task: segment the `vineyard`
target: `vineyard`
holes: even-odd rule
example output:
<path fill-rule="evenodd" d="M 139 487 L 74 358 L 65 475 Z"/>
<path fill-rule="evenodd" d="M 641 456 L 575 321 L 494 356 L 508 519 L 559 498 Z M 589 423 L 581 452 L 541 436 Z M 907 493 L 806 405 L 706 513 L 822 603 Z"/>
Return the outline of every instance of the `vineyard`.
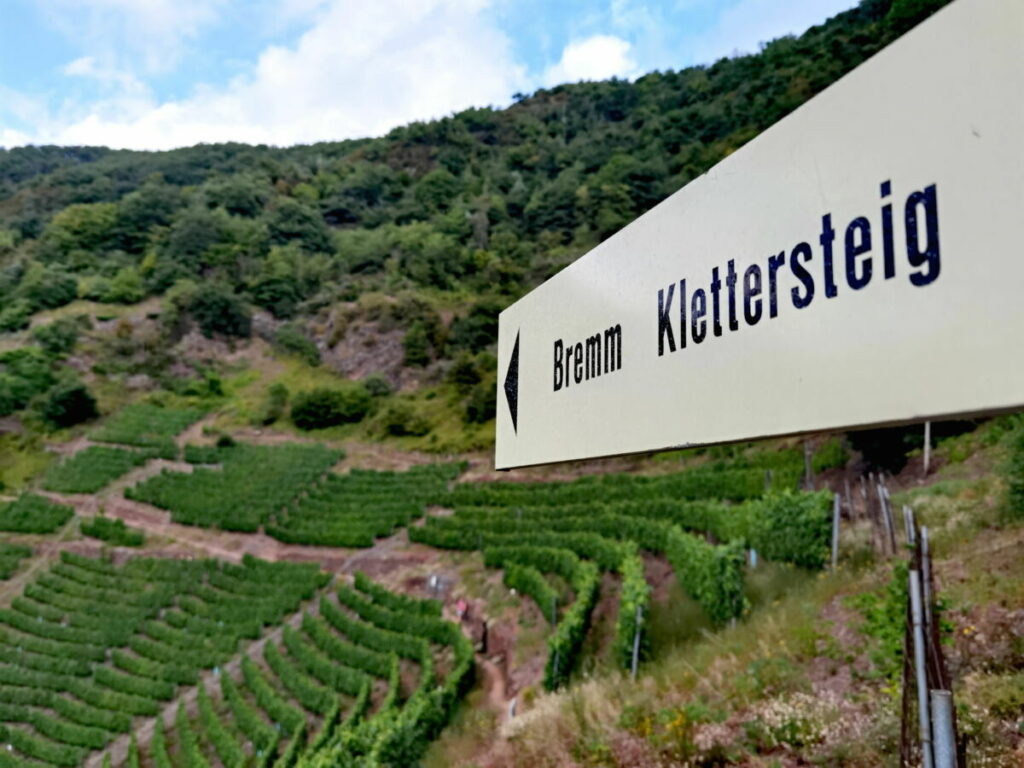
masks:
<path fill-rule="evenodd" d="M 199 466 L 191 473 L 165 471 L 125 492 L 126 497 L 168 510 L 175 522 L 232 531 L 255 532 L 277 511 L 287 505 L 328 471 L 341 457 L 341 453 L 318 445 L 288 444 L 281 446 L 264 446 L 239 444 L 226 447 L 187 447 L 185 459 L 196 464 L 218 463 L 218 468 Z"/>
<path fill-rule="evenodd" d="M 300 754 L 375 758 L 396 766 L 416 759 L 447 720 L 472 681 L 474 649 L 455 625 L 440 619 L 440 604 L 392 593 L 358 573 L 354 585 L 322 592 L 330 578 L 315 565 L 270 563 L 247 557 L 240 567 L 205 561 L 134 558 L 123 564 L 66 553 L 0 612 L 0 735 L 9 746 L 2 759 L 7 766 L 80 766 L 89 755 L 136 731 L 147 718 L 157 718 L 152 740 L 141 746 L 132 734 L 126 761 L 132 767 L 147 758 L 156 766 L 293 765 Z M 196 686 L 197 714 L 190 716 L 184 695 Z M 13 559 L 28 552 L 8 547 L 3 556 Z M 173 727 L 165 727 L 164 712 L 176 711 Z M 262 648 L 249 644 L 262 638 Z"/>
<path fill-rule="evenodd" d="M 73 509 L 66 505 L 52 502 L 36 494 L 24 493 L 13 502 L 0 505 L 0 531 L 23 533 L 35 533 L 39 534 L 52 533 L 68 522 L 73 516 Z"/>
<path fill-rule="evenodd" d="M 125 474 L 135 467 L 143 464 L 155 454 L 150 450 L 129 450 L 107 446 L 90 446 L 50 468 L 43 480 L 43 488 L 49 491 L 61 493 L 94 493 Z"/>
<path fill-rule="evenodd" d="M 763 468 L 715 470 L 696 470 L 653 477 L 611 475 L 563 484 L 456 484 L 448 499 L 455 515 L 429 517 L 423 526 L 409 528 L 410 540 L 443 549 L 481 550 L 486 566 L 503 568 L 507 585 L 532 598 L 554 626 L 548 641 L 548 656 L 544 684 L 549 690 L 564 685 L 577 661 L 595 601 L 599 570 L 616 574 L 621 585 L 614 644 L 614 656 L 621 667 L 630 667 L 635 642 L 640 661 L 649 656 L 650 644 L 636 623 L 648 614 L 651 591 L 645 579 L 642 550 L 667 558 L 681 586 L 705 612 L 713 624 L 720 626 L 743 615 L 748 607 L 744 587 L 746 551 L 754 548 L 770 559 L 810 568 L 823 567 L 830 537 L 829 495 L 778 489 L 795 486 L 799 470 L 775 471 L 767 483 Z M 575 600 L 558 619 L 556 592 L 545 577 L 553 573 L 571 585 Z"/>
<path fill-rule="evenodd" d="M 91 433 L 90 437 L 97 442 L 112 443 L 152 449 L 160 458 L 173 459 L 177 458 L 178 450 L 173 438 L 203 416 L 202 412 L 194 410 L 178 410 L 141 403 L 127 406 L 117 413 L 99 429 Z"/>

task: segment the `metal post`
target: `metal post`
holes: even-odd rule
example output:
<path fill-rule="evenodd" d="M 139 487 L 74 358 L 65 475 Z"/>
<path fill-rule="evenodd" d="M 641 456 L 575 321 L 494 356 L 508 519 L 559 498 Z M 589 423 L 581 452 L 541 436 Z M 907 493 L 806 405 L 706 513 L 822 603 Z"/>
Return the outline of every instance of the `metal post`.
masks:
<path fill-rule="evenodd" d="M 838 562 L 840 526 L 840 520 L 841 500 L 840 496 L 837 492 L 834 496 L 833 512 L 832 549 L 832 558 L 831 567 L 833 571 L 836 570 Z"/>
<path fill-rule="evenodd" d="M 953 722 L 953 708 L 952 695 L 950 691 L 934 689 L 930 691 L 930 698 L 933 734 L 934 768 L 957 768 L 957 758 Z"/>
<path fill-rule="evenodd" d="M 814 490 L 814 485 L 811 456 L 812 454 L 809 441 L 804 440 L 803 446 L 804 448 L 805 474 L 805 486 L 807 490 Z"/>
<path fill-rule="evenodd" d="M 764 481 L 765 485 L 765 489 L 766 491 L 771 488 L 772 480 L 772 469 L 765 469 L 765 477 Z"/>
<path fill-rule="evenodd" d="M 906 541 L 910 547 L 915 547 L 916 543 L 915 522 L 913 510 L 905 504 L 902 509 L 904 518 Z"/>
<path fill-rule="evenodd" d="M 881 486 L 882 490 L 883 506 L 886 518 L 887 529 L 890 539 L 890 551 L 895 555 L 896 547 L 895 528 L 890 497 L 887 487 L 883 481 Z"/>
<path fill-rule="evenodd" d="M 756 549 L 750 549 L 749 556 L 750 566 L 753 570 L 757 567 L 758 559 L 758 555 Z"/>
<path fill-rule="evenodd" d="M 891 519 L 887 512 L 887 506 L 883 487 L 880 483 L 876 485 L 876 491 L 879 502 L 879 509 L 882 522 L 885 539 L 884 546 L 890 556 L 895 554 L 895 542 Z"/>
<path fill-rule="evenodd" d="M 931 446 L 931 426 L 930 421 L 926 421 L 924 425 L 924 442 L 923 465 L 923 471 L 926 476 L 929 473 Z"/>
<path fill-rule="evenodd" d="M 930 628 L 933 624 L 932 609 L 933 600 L 932 595 L 931 572 L 929 537 L 929 532 L 927 526 L 922 526 L 920 534 L 921 544 L 921 567 L 923 588 L 924 606 L 924 618 L 926 627 Z"/>
<path fill-rule="evenodd" d="M 912 616 L 913 638 L 919 714 L 919 729 L 922 758 L 922 768 L 934 768 L 929 710 L 929 692 L 927 680 L 920 577 L 917 570 L 909 570 L 909 585 Z"/>
<path fill-rule="evenodd" d="M 637 676 L 639 657 L 641 634 L 642 612 L 642 606 L 638 605 L 636 611 L 636 615 L 635 632 L 632 652 L 631 676 L 634 682 Z"/>

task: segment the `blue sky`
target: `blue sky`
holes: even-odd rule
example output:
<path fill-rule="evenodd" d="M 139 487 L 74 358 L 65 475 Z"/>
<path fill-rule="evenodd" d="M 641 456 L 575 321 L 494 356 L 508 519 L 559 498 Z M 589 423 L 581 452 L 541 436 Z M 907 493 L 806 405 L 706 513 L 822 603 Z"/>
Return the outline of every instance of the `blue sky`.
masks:
<path fill-rule="evenodd" d="M 281 145 L 382 134 L 398 124 L 437 117 L 471 106 L 508 104 L 513 94 L 563 82 L 638 75 L 656 69 L 677 69 L 739 52 L 755 51 L 760 43 L 785 34 L 796 34 L 855 4 L 856 0 L 556 0 L 0 0 L 0 146 L 48 143 L 162 149 L 204 142 L 233 140 Z"/>

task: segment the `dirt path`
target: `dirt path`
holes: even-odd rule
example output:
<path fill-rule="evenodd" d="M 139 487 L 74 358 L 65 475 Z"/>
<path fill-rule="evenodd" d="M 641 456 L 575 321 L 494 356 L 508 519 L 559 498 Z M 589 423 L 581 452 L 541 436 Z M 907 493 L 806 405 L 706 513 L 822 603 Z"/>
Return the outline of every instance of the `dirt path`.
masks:
<path fill-rule="evenodd" d="M 501 723 L 506 719 L 508 706 L 507 702 L 506 681 L 504 675 L 498 665 L 489 659 L 478 657 L 477 661 L 483 674 L 482 686 L 485 692 L 488 707 L 496 713 L 497 723 Z"/>

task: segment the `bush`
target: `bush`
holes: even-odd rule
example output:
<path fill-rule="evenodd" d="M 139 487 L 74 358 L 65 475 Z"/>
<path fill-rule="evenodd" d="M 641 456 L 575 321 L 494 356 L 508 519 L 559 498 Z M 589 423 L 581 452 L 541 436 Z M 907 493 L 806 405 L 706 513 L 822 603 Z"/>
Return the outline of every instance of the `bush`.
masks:
<path fill-rule="evenodd" d="M 473 387 L 466 405 L 465 418 L 468 423 L 484 423 L 494 418 L 496 412 L 497 398 L 496 389 L 493 382 L 486 381 Z"/>
<path fill-rule="evenodd" d="M 61 428 L 69 427 L 97 417 L 99 415 L 96 399 L 84 384 L 78 381 L 70 380 L 56 384 L 46 396 L 40 408 L 40 414 L 47 422 L 56 427 Z"/>
<path fill-rule="evenodd" d="M 372 397 L 384 397 L 393 393 L 393 388 L 389 380 L 382 373 L 375 373 L 365 378 L 362 383 Z"/>
<path fill-rule="evenodd" d="M 353 384 L 343 389 L 319 388 L 298 394 L 293 401 L 291 412 L 292 421 L 299 428 L 305 430 L 320 429 L 341 424 L 361 421 L 369 411 L 371 406 L 371 396 L 362 384 Z"/>
<path fill-rule="evenodd" d="M 295 354 L 311 366 L 318 366 L 321 361 L 320 353 L 314 342 L 307 338 L 295 324 L 285 324 L 280 327 L 274 335 L 274 345 L 288 353 Z"/>
<path fill-rule="evenodd" d="M 274 423 L 283 416 L 288 404 L 289 392 L 286 386 L 280 383 L 275 383 L 269 389 L 266 402 L 260 415 L 257 420 L 259 424 L 266 426 Z"/>
<path fill-rule="evenodd" d="M 399 401 L 389 404 L 381 415 L 381 423 L 387 434 L 394 436 L 421 436 L 427 434 L 430 430 L 430 424 L 422 415 L 418 414 L 411 402 Z"/>
<path fill-rule="evenodd" d="M 36 342 L 49 354 L 55 356 L 63 355 L 72 351 L 78 339 L 79 333 L 79 321 L 73 318 L 62 318 L 43 326 L 39 326 L 33 329 L 32 334 Z"/>
<path fill-rule="evenodd" d="M 212 284 L 202 284 L 193 294 L 188 308 L 191 315 L 204 335 L 210 339 L 215 334 L 245 338 L 251 336 L 251 314 L 243 302 L 228 288 Z"/>

